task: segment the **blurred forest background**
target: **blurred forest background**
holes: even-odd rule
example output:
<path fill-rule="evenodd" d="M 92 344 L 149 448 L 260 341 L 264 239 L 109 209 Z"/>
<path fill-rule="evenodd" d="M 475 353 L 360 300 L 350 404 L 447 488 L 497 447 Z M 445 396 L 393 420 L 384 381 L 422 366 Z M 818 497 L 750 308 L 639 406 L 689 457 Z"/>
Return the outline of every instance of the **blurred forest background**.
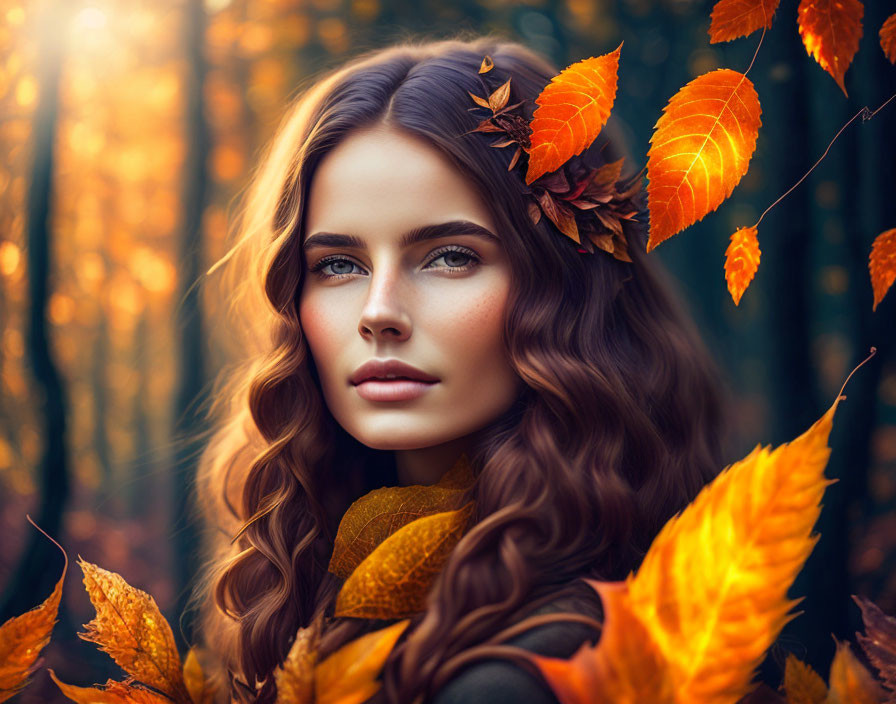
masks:
<path fill-rule="evenodd" d="M 713 3 L 699 0 L 163 0 L 0 0 L 0 360 L 0 622 L 33 607 L 48 595 L 63 566 L 59 551 L 25 521 L 26 512 L 63 544 L 72 559 L 79 554 L 153 594 L 183 643 L 189 641 L 189 622 L 178 623 L 196 563 L 196 527 L 186 510 L 197 448 L 184 439 L 203 429 L 200 409 L 216 372 L 228 361 L 213 321 L 222 304 L 203 291 L 203 273 L 224 253 L 229 220 L 256 159 L 291 99 L 319 73 L 366 49 L 411 37 L 445 37 L 457 31 L 499 31 L 544 53 L 560 68 L 585 57 L 607 53 L 624 41 L 613 118 L 625 136 L 636 170 L 644 165 L 654 124 L 670 97 L 692 78 L 721 66 L 746 71 L 760 35 L 711 46 L 707 32 Z M 676 277 L 701 331 L 735 391 L 737 421 L 727 458 L 737 461 L 758 442 L 779 444 L 800 434 L 830 406 L 848 371 L 876 345 L 878 353 L 852 380 L 835 422 L 828 476 L 841 480 L 826 490 L 820 540 L 790 595 L 806 597 L 778 643 L 827 674 L 836 637 L 853 639 L 862 622 L 849 594 L 864 595 L 896 615 L 896 295 L 892 291 L 874 313 L 867 263 L 873 238 L 896 223 L 896 100 L 869 121 L 857 120 L 844 131 L 820 166 L 764 219 L 759 231 L 763 259 L 757 277 L 736 308 L 725 288 L 723 265 L 729 235 L 756 218 L 810 168 L 842 125 L 866 105 L 874 110 L 896 91 L 896 69 L 883 56 L 876 33 L 896 2 L 867 1 L 860 49 L 846 75 L 847 97 L 805 51 L 796 28 L 796 0 L 783 0 L 750 72 L 762 105 L 762 128 L 749 171 L 723 206 L 654 251 Z M 76 566 L 70 566 L 59 619 L 44 660 L 64 681 L 84 685 L 120 675 L 110 659 L 74 635 L 93 615 Z M 61 697 L 44 669 L 15 702 L 59 701 Z M 762 669 L 774 685 L 782 670 L 784 651 L 774 650 Z"/>

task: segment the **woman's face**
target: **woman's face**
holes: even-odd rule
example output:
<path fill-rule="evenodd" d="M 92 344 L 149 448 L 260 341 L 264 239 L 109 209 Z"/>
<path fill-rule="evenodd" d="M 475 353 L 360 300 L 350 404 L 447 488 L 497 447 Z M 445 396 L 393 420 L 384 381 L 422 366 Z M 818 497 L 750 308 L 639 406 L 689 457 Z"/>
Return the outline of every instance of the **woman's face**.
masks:
<path fill-rule="evenodd" d="M 303 244 L 306 271 L 300 297 L 300 321 L 320 378 L 326 403 L 337 422 L 360 442 L 375 449 L 422 449 L 462 438 L 484 427 L 508 409 L 523 386 L 508 361 L 502 340 L 503 318 L 511 282 L 508 259 L 488 211 L 474 190 L 441 154 L 421 140 L 395 130 L 379 127 L 353 132 L 320 162 L 310 187 Z M 370 360 L 399 360 L 437 381 L 425 384 L 405 381 L 353 382 L 353 373 Z"/>

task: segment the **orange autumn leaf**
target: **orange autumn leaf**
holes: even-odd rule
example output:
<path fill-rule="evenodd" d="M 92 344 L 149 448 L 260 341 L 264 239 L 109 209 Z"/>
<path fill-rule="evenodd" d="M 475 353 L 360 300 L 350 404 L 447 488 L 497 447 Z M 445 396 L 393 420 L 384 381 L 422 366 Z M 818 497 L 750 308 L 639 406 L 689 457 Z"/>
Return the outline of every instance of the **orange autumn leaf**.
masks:
<path fill-rule="evenodd" d="M 377 678 L 385 662 L 399 638 L 411 621 L 403 620 L 387 627 L 360 637 L 343 646 L 316 666 L 314 675 L 316 696 L 315 704 L 361 704 L 377 693 L 381 685 Z"/>
<path fill-rule="evenodd" d="M 892 63 L 896 64 L 896 12 L 887 18 L 882 25 L 879 32 L 880 44 L 888 60 Z"/>
<path fill-rule="evenodd" d="M 862 20 L 864 9 L 862 3 L 857 0 L 801 0 L 798 9 L 798 30 L 808 54 L 814 57 L 818 64 L 832 76 L 845 95 L 848 95 L 844 83 L 845 74 L 859 48 L 859 42 L 862 35 Z"/>
<path fill-rule="evenodd" d="M 23 614 L 9 619 L 0 628 L 0 702 L 6 701 L 16 694 L 27 685 L 29 677 L 42 650 L 47 644 L 56 621 L 68 562 L 67 555 L 62 550 L 65 560 L 62 573 L 50 595 L 39 605 Z"/>
<path fill-rule="evenodd" d="M 84 574 L 84 584 L 97 616 L 86 625 L 87 631 L 78 635 L 83 639 L 95 643 L 132 677 L 163 692 L 176 702 L 190 702 L 184 679 L 181 662 L 170 626 L 162 615 L 152 596 L 129 585 L 122 577 L 83 560 L 78 560 Z"/>
<path fill-rule="evenodd" d="M 728 247 L 726 251 L 725 274 L 728 290 L 736 306 L 739 304 L 740 299 L 754 277 L 759 265 L 761 252 L 758 243 L 756 227 L 740 227 L 732 236 Z"/>
<path fill-rule="evenodd" d="M 534 101 L 539 106 L 532 115 L 528 168 L 525 181 L 529 185 L 542 175 L 556 170 L 569 159 L 591 145 L 607 121 L 616 96 L 619 58 L 622 44 L 614 51 L 601 56 L 585 59 L 571 65 L 556 75 Z"/>
<path fill-rule="evenodd" d="M 323 614 L 319 613 L 308 627 L 299 629 L 284 661 L 275 673 L 275 679 L 277 687 L 277 702 L 281 704 L 312 704 L 314 697 L 314 668 L 316 663 L 317 649 L 322 628 Z"/>
<path fill-rule="evenodd" d="M 771 27 L 774 14 L 781 0 L 719 0 L 715 5 L 711 14 L 711 24 L 709 29 L 710 43 L 729 41 L 742 36 L 747 36 L 759 29 Z"/>
<path fill-rule="evenodd" d="M 197 656 L 195 647 L 191 647 L 184 661 L 183 672 L 185 685 L 193 704 L 213 704 L 215 693 L 210 683 L 207 679 Z"/>
<path fill-rule="evenodd" d="M 875 238 L 869 258 L 869 269 L 874 297 L 873 310 L 878 306 L 896 279 L 896 227 L 885 231 Z"/>
<path fill-rule="evenodd" d="M 170 704 L 171 700 L 150 690 L 124 682 L 117 682 L 109 680 L 104 688 L 90 687 L 79 687 L 61 682 L 56 676 L 53 670 L 49 668 L 49 674 L 60 690 L 67 698 L 79 704 Z"/>
<path fill-rule="evenodd" d="M 824 680 L 808 665 L 797 658 L 792 653 L 788 653 L 785 663 L 785 670 L 783 686 L 786 694 L 788 704 L 823 704 L 827 698 L 828 690 Z"/>
<path fill-rule="evenodd" d="M 416 485 L 397 487 L 385 487 L 372 491 L 356 500 L 345 513 L 339 525 L 328 570 L 345 580 L 365 558 L 387 537 L 410 522 L 425 516 L 460 508 L 464 493 L 472 484 L 474 477 L 467 457 L 464 453 L 449 471 L 445 473 L 438 483 L 430 486 Z"/>
<path fill-rule="evenodd" d="M 869 672 L 853 654 L 848 643 L 836 641 L 836 651 L 830 668 L 829 681 L 830 690 L 827 704 L 880 704 L 885 697 L 882 689 Z"/>
<path fill-rule="evenodd" d="M 745 75 L 729 69 L 719 69 L 698 77 L 687 84 L 670 100 L 656 124 L 648 156 L 648 207 L 650 214 L 650 228 L 647 251 L 713 211 L 728 197 L 747 170 L 755 147 L 760 125 L 761 106 L 754 87 Z"/>
<path fill-rule="evenodd" d="M 424 516 L 409 523 L 388 537 L 371 552 L 352 573 L 342 587 L 337 597 L 334 615 L 338 617 L 374 618 L 385 619 L 408 617 L 424 609 L 426 596 L 433 580 L 441 570 L 450 553 L 465 532 L 473 512 L 474 502 L 470 502 L 461 509 Z"/>

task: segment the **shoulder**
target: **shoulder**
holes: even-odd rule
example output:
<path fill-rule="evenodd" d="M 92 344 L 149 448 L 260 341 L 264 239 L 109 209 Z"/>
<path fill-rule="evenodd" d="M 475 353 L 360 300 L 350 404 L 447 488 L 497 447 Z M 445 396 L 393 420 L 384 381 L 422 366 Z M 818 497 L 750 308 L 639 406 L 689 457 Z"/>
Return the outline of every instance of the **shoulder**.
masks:
<path fill-rule="evenodd" d="M 483 659 L 462 670 L 452 679 L 431 699 L 430 704 L 558 704 L 558 700 L 549 687 L 537 676 L 510 660 L 500 659 Z M 586 624 L 574 622 L 555 622 L 533 628 L 510 640 L 505 644 L 516 646 L 540 655 L 566 659 L 572 656 L 583 643 L 595 644 L 599 637 L 599 633 Z M 564 610 L 557 602 L 540 609 L 536 613 L 545 613 Z"/>

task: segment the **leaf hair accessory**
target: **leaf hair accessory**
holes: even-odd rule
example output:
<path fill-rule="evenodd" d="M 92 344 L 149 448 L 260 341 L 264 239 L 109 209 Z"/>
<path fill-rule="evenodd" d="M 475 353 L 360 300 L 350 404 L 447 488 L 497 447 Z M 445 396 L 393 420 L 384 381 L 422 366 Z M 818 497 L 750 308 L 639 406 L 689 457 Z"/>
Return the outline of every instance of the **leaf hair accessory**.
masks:
<path fill-rule="evenodd" d="M 538 107 L 530 120 L 516 112 L 527 100 L 509 105 L 511 78 L 493 90 L 485 79 L 495 64 L 489 55 L 484 56 L 478 72 L 486 97 L 467 92 L 477 105 L 469 110 L 487 109 L 491 111 L 472 132 L 501 133 L 502 137 L 489 146 L 497 148 L 517 146 L 507 170 L 522 166 L 521 155 L 526 154 L 525 192 L 529 197 L 528 214 L 536 225 L 544 214 L 559 231 L 577 243 L 579 253 L 594 253 L 596 247 L 623 261 L 631 262 L 622 226 L 622 220 L 631 220 L 640 212 L 634 198 L 641 191 L 639 174 L 627 181 L 620 181 L 623 159 L 596 167 L 587 166 L 578 155 L 593 143 L 608 118 L 615 97 L 621 44 L 614 52 L 598 57 L 592 57 L 573 64 L 554 77 L 535 100 Z"/>

